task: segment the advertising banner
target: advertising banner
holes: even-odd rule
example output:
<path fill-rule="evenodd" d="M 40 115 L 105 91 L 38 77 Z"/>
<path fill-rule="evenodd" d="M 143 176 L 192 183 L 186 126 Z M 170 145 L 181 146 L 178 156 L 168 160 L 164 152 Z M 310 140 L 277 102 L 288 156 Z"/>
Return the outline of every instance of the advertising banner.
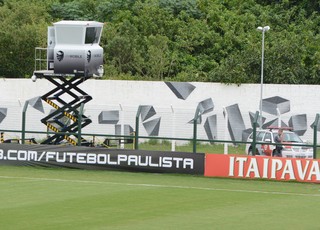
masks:
<path fill-rule="evenodd" d="M 316 183 L 320 183 L 320 173 L 319 160 L 309 159 L 289 158 L 285 158 L 262 156 L 246 156 L 234 155 L 212 154 L 206 154 L 205 171 L 205 176 L 210 177 L 220 177 L 239 178 L 244 179 L 248 178 L 257 179 L 265 179 L 276 180 L 309 182 Z"/>
<path fill-rule="evenodd" d="M 120 170 L 165 173 L 198 174 L 204 175 L 204 153 L 195 153 L 178 152 L 158 151 L 134 150 L 111 149 L 90 147 L 63 146 L 47 145 L 31 145 L 9 144 L 0 144 L 0 165 L 27 165 L 34 166 L 57 167 L 61 167 L 85 169 L 111 169 Z"/>

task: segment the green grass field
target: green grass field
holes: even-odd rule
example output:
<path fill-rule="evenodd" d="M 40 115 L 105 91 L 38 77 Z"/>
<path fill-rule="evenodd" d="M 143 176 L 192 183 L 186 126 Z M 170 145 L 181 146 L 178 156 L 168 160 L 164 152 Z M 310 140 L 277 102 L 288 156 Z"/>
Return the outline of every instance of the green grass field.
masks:
<path fill-rule="evenodd" d="M 113 171 L 99 171 L 1 166 L 0 171 L 0 229 L 110 229 L 114 230 L 121 229 L 163 229 L 167 230 L 180 229 L 299 229 L 319 229 L 320 198 L 319 185 L 302 183 L 206 178 L 199 176 L 119 172 Z"/>
<path fill-rule="evenodd" d="M 156 150 L 167 151 L 171 151 L 171 144 L 169 141 L 165 141 L 161 143 L 158 143 L 160 142 L 153 140 L 151 140 L 144 143 L 139 144 L 139 149 L 142 150 Z M 224 152 L 224 144 L 213 144 L 205 143 L 203 144 L 197 144 L 196 148 L 197 152 L 208 153 L 223 154 Z M 228 153 L 231 154 L 245 154 L 245 144 L 241 144 L 236 146 L 234 145 L 229 144 L 228 147 Z M 193 147 L 192 143 L 188 143 L 188 144 L 181 145 L 177 145 L 175 149 L 175 151 L 186 152 L 193 152 Z M 126 144 L 126 149 L 133 149 L 133 145 L 132 144 L 128 144 L 127 146 Z"/>

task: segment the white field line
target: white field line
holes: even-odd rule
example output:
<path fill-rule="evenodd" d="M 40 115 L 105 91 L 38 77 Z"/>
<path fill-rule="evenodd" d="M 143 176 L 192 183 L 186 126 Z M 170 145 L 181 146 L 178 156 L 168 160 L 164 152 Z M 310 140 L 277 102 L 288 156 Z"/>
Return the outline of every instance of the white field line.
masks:
<path fill-rule="evenodd" d="M 262 194 L 283 195 L 299 196 L 316 197 L 320 197 L 320 194 L 295 193 L 284 192 L 270 191 L 249 190 L 235 189 L 218 188 L 200 187 L 189 186 L 167 185 L 155 184 L 123 183 L 116 182 L 100 181 L 76 180 L 59 179 L 53 178 L 46 178 L 26 177 L 22 177 L 4 176 L 0 176 L 0 178 L 5 179 L 21 179 L 35 181 L 53 181 L 58 182 L 77 183 L 98 184 L 127 186 L 146 187 L 170 188 L 177 189 L 192 189 L 196 190 L 217 191 L 233 192 L 252 193 Z"/>

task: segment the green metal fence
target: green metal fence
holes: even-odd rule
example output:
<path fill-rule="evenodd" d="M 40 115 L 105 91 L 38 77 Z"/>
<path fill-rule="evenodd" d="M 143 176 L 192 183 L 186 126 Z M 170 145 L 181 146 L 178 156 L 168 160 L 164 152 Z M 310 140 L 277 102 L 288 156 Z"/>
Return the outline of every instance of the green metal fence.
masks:
<path fill-rule="evenodd" d="M 220 139 L 221 140 L 197 139 L 197 129 L 199 125 L 197 121 L 199 117 L 197 110 L 193 120 L 193 137 L 189 138 L 150 136 L 144 136 L 140 135 L 139 128 L 139 119 L 141 111 L 139 109 L 136 114 L 135 121 L 135 128 L 134 132 L 130 135 L 111 135 L 92 133 L 84 133 L 79 124 L 78 128 L 77 133 L 63 132 L 52 132 L 48 131 L 44 132 L 36 131 L 26 130 L 26 115 L 28 104 L 26 103 L 23 110 L 22 115 L 22 125 L 21 130 L 16 130 L 0 129 L 1 135 L 0 142 L 4 140 L 5 133 L 18 133 L 21 137 L 18 143 L 25 144 L 26 142 L 26 134 L 33 135 L 31 134 L 51 135 L 58 134 L 76 137 L 76 142 L 78 146 L 83 145 L 83 141 L 84 137 L 90 137 L 92 145 L 93 146 L 97 145 L 95 139 L 99 137 L 100 138 L 119 141 L 119 146 L 110 146 L 113 147 L 119 147 L 120 143 L 124 143 L 125 145 L 125 140 L 131 140 L 126 144 L 131 143 L 130 148 L 135 149 L 140 149 L 140 145 L 146 140 L 162 141 L 162 143 L 176 141 L 187 141 L 191 147 L 189 151 L 195 153 L 204 151 L 198 149 L 201 143 L 214 144 L 212 145 L 218 144 L 222 144 L 232 146 L 236 146 L 240 145 L 244 146 L 247 144 L 251 144 L 253 150 L 256 149 L 256 144 L 271 144 L 268 142 L 256 142 L 256 134 L 259 127 L 258 125 L 259 113 L 260 112 L 256 112 L 252 125 L 253 129 L 252 132 L 253 142 L 241 141 L 226 140 Z M 317 149 L 319 146 L 317 143 L 317 137 L 319 118 L 319 114 L 316 114 L 315 120 L 312 125 L 313 133 L 313 137 L 312 144 L 297 145 L 293 143 L 292 146 L 303 146 L 313 148 L 314 158 L 317 158 Z M 81 125 L 81 121 L 83 112 L 83 105 L 79 108 L 78 121 Z M 252 151 L 253 155 L 255 155 L 256 151 Z M 220 149 L 218 153 L 222 153 Z M 245 154 L 243 150 L 241 153 Z"/>

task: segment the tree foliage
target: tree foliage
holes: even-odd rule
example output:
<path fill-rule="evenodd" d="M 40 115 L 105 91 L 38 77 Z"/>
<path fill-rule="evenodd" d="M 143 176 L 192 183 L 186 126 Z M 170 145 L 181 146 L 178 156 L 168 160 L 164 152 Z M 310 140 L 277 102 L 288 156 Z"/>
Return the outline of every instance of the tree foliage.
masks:
<path fill-rule="evenodd" d="M 47 26 L 50 19 L 50 16 L 45 9 L 45 6 L 41 7 L 39 5 L 36 1 L 4 1 L 4 5 L 0 9 L 0 58 L 1 62 L 0 67 L 0 76 L 11 77 L 23 77 L 32 73 L 34 66 L 34 51 L 36 46 L 45 46 Z"/>
<path fill-rule="evenodd" d="M 30 75 L 33 69 L 34 48 L 39 46 L 46 47 L 46 27 L 59 20 L 93 20 L 105 22 L 101 44 L 105 50 L 104 62 L 106 73 L 105 77 L 120 79 L 134 79 L 157 80 L 222 82 L 227 84 L 260 83 L 261 64 L 262 36 L 261 32 L 255 29 L 259 26 L 269 25 L 271 29 L 265 33 L 264 77 L 265 83 L 294 84 L 320 84 L 320 45 L 319 41 L 320 15 L 320 1 L 299 0 L 283 0 L 279 1 L 261 0 L 235 0 L 231 1 L 193 0 L 62 0 L 31 1 L 22 0 L 2 0 L 0 4 L 0 76 L 11 77 L 22 77 Z"/>

